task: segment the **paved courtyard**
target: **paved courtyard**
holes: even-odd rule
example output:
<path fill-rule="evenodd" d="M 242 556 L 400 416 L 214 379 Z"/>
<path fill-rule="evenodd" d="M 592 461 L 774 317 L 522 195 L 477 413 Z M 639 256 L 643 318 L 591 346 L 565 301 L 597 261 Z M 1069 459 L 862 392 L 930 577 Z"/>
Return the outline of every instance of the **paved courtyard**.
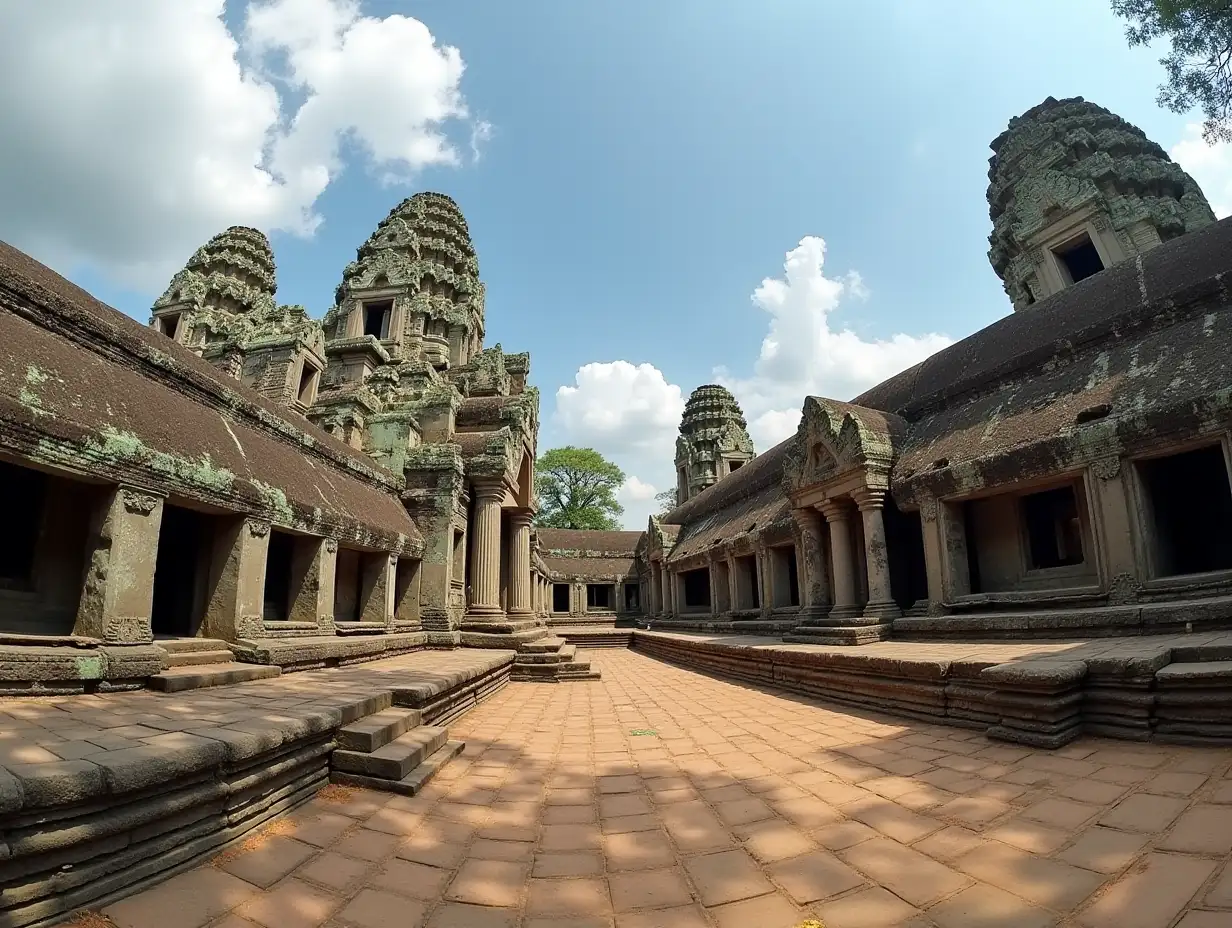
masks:
<path fill-rule="evenodd" d="M 885 717 L 724 682 L 626 651 L 591 652 L 602 681 L 563 685 L 513 684 L 451 727 L 469 748 L 415 798 L 334 787 L 213 861 L 103 910 L 120 928 L 314 928 L 319 925 L 361 928 L 693 928 L 790 928 L 814 918 L 829 928 L 958 927 L 1228 928 L 1232 923 L 1232 750 L 1170 747 L 1085 739 L 1053 753 L 994 744 L 979 733 Z"/>

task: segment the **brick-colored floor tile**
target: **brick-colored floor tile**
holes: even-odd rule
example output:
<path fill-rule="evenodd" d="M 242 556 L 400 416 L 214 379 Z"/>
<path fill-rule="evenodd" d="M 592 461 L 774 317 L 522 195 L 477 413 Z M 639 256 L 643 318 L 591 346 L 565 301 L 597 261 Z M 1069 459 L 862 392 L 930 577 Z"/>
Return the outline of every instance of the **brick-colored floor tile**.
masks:
<path fill-rule="evenodd" d="M 1074 830 L 1102 811 L 1101 807 L 1068 799 L 1058 798 L 1047 798 L 1026 808 L 1021 814 L 1022 818 L 1063 829 Z"/>
<path fill-rule="evenodd" d="M 1116 805 L 1113 809 L 1099 818 L 1100 824 L 1128 831 L 1147 833 L 1157 833 L 1166 830 L 1180 814 L 1187 804 L 1185 799 L 1137 793 L 1129 796 Z"/>
<path fill-rule="evenodd" d="M 1078 918 L 1079 923 L 1090 928 L 1166 928 L 1189 903 L 1217 866 L 1214 861 L 1169 854 L 1149 854 L 1135 870 L 1112 886 Z"/>
<path fill-rule="evenodd" d="M 518 913 L 514 910 L 479 906 L 460 903 L 446 903 L 435 909 L 425 928 L 514 928 L 518 920 Z"/>
<path fill-rule="evenodd" d="M 258 891 L 254 886 L 230 874 L 208 867 L 202 867 L 173 877 L 151 889 L 108 906 L 102 911 L 121 928 L 197 928 L 256 895 Z"/>
<path fill-rule="evenodd" d="M 1159 844 L 1160 849 L 1191 853 L 1224 855 L 1232 851 L 1232 807 L 1212 804 L 1199 804 L 1182 814 L 1170 831 Z"/>
<path fill-rule="evenodd" d="M 644 909 L 674 907 L 684 905 L 692 901 L 692 896 L 681 872 L 677 867 L 609 874 L 608 881 L 613 906 L 617 912 L 627 912 Z"/>
<path fill-rule="evenodd" d="M 346 856 L 371 861 L 379 860 L 392 855 L 405 840 L 397 836 L 365 829 L 359 829 L 348 834 L 336 843 L 331 849 Z"/>
<path fill-rule="evenodd" d="M 436 900 L 442 893 L 451 876 L 449 871 L 393 857 L 380 869 L 372 874 L 369 879 L 372 886 L 418 899 L 430 901 Z"/>
<path fill-rule="evenodd" d="M 375 863 L 347 857 L 326 851 L 299 867 L 295 872 L 296 877 L 337 890 L 360 884 L 367 873 L 377 867 Z"/>
<path fill-rule="evenodd" d="M 818 906 L 816 910 L 826 928 L 904 928 L 914 916 L 919 915 L 918 910 L 890 892 L 880 887 L 873 887 Z"/>
<path fill-rule="evenodd" d="M 731 846 L 734 838 L 703 802 L 688 802 L 663 807 L 659 813 L 672 839 L 681 850 L 687 853 Z"/>
<path fill-rule="evenodd" d="M 1112 874 L 1120 871 L 1141 851 L 1149 839 L 1144 835 L 1119 831 L 1099 826 L 1093 826 L 1085 831 L 1072 845 L 1056 855 L 1058 859 L 1099 873 Z"/>
<path fill-rule="evenodd" d="M 602 832 L 596 825 L 546 825 L 543 829 L 541 840 L 541 849 L 545 851 L 562 851 L 592 849 L 600 846 Z"/>
<path fill-rule="evenodd" d="M 270 886 L 319 852 L 316 847 L 287 837 L 274 835 L 257 837 L 253 847 L 239 849 L 237 853 L 224 855 L 217 862 L 218 867 L 254 885 L 265 888 Z"/>
<path fill-rule="evenodd" d="M 759 928 L 795 928 L 805 915 L 785 897 L 776 893 L 710 908 L 709 913 L 720 928 L 748 928 L 753 925 Z"/>
<path fill-rule="evenodd" d="M 994 841 L 978 848 L 953 861 L 956 868 L 978 879 L 1013 893 L 1034 903 L 1061 911 L 1071 910 L 1094 892 L 1105 881 L 1103 876 L 1060 861 L 1038 856 Z"/>
<path fill-rule="evenodd" d="M 420 928 L 425 922 L 428 908 L 424 903 L 393 893 L 364 888 L 338 914 L 338 920 L 362 928 Z"/>
<path fill-rule="evenodd" d="M 802 905 L 830 898 L 867 883 L 865 878 L 829 852 L 815 851 L 771 864 L 766 868 L 773 881 L 784 889 L 794 902 Z"/>
<path fill-rule="evenodd" d="M 534 877 L 581 877 L 601 874 L 603 870 L 603 860 L 600 854 L 594 851 L 572 851 L 570 852 L 545 852 L 535 854 L 532 873 Z"/>
<path fill-rule="evenodd" d="M 845 861 L 881 885 L 915 906 L 925 906 L 961 888 L 971 882 L 969 878 L 926 856 L 887 838 L 878 838 L 857 845 L 844 851 L 840 855 Z"/>
<path fill-rule="evenodd" d="M 793 857 L 811 850 L 816 846 L 814 841 L 797 827 L 777 819 L 752 823 L 735 829 L 735 834 L 754 857 L 763 863 Z"/>
<path fill-rule="evenodd" d="M 604 836 L 603 852 L 609 870 L 614 871 L 651 869 L 669 866 L 675 862 L 675 851 L 663 831 L 644 831 Z"/>
<path fill-rule="evenodd" d="M 466 844 L 444 842 L 428 836 L 416 835 L 408 839 L 397 848 L 396 853 L 398 857 L 435 867 L 451 869 L 459 865 L 466 856 Z"/>
<path fill-rule="evenodd" d="M 939 903 L 928 910 L 927 916 L 943 928 L 1050 928 L 1056 920 L 1053 914 L 1000 889 L 982 884 L 976 884 Z"/>
<path fill-rule="evenodd" d="M 739 900 L 771 892 L 774 888 L 758 868 L 754 860 L 742 849 L 702 855 L 686 859 L 685 867 L 699 894 L 703 905 L 711 906 Z"/>
<path fill-rule="evenodd" d="M 493 906 L 516 906 L 520 904 L 522 893 L 530 871 L 529 864 L 490 860 L 466 860 L 458 871 L 446 894 L 448 900 Z"/>
<path fill-rule="evenodd" d="M 567 879 L 531 879 L 528 886 L 526 908 L 527 913 L 538 915 L 594 915 L 608 912 L 610 908 L 607 890 L 603 879 L 596 877 L 575 877 Z"/>
<path fill-rule="evenodd" d="M 271 889 L 244 903 L 237 910 L 235 914 L 268 928 L 315 928 L 323 923 L 337 909 L 341 902 L 340 898 L 326 891 L 295 879 L 286 879 Z"/>
<path fill-rule="evenodd" d="M 617 913 L 615 921 L 616 928 L 710 928 L 710 924 L 699 905 L 689 905 L 636 913 Z"/>

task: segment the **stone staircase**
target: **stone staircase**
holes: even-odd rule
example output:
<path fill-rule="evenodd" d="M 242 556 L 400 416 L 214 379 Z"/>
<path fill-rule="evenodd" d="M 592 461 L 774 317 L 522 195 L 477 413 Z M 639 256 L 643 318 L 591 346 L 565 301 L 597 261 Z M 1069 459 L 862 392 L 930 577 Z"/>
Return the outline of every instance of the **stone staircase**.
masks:
<path fill-rule="evenodd" d="M 527 682 L 554 682 L 578 680 L 595 680 L 601 677 L 600 671 L 591 668 L 589 660 L 577 658 L 577 646 L 566 642 L 564 638 L 553 635 L 520 644 L 512 667 L 511 680 Z"/>
<path fill-rule="evenodd" d="M 280 667 L 238 662 L 228 643 L 222 640 L 199 638 L 159 639 L 155 643 L 166 655 L 164 670 L 150 678 L 149 687 L 164 692 L 177 692 L 280 676 Z"/>
<path fill-rule="evenodd" d="M 420 710 L 394 707 L 380 711 L 341 728 L 336 735 L 337 748 L 331 753 L 330 778 L 332 783 L 414 795 L 450 760 L 463 750 L 465 742 L 448 740 L 448 730 L 440 726 L 423 725 Z"/>

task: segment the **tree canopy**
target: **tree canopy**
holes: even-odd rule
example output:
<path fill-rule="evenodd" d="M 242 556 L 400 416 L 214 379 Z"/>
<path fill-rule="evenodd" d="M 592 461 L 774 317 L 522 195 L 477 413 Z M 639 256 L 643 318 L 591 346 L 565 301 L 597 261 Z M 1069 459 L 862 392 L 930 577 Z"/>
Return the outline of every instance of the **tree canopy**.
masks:
<path fill-rule="evenodd" d="M 621 527 L 617 519 L 624 511 L 615 495 L 625 479 L 624 472 L 593 449 L 567 446 L 548 450 L 536 460 L 536 485 L 540 506 L 536 519 L 538 525 L 559 528 L 605 530 L 616 530 Z"/>
<path fill-rule="evenodd" d="M 1161 60 L 1168 80 L 1160 86 L 1158 104 L 1177 113 L 1185 113 L 1199 105 L 1204 115 L 1203 136 L 1207 142 L 1232 141 L 1232 0 L 1112 0 L 1112 11 L 1128 20 L 1127 37 L 1131 46 L 1147 45 L 1159 38 L 1169 38 L 1172 50 Z"/>
<path fill-rule="evenodd" d="M 677 504 L 677 491 L 674 489 L 669 489 L 656 493 L 654 498 L 658 507 L 656 515 L 662 517 L 675 508 Z"/>

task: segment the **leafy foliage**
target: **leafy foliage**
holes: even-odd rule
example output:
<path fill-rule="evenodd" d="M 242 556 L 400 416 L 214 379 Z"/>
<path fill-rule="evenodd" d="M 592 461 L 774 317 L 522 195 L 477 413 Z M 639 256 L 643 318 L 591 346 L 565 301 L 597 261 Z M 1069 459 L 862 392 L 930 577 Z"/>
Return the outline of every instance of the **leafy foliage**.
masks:
<path fill-rule="evenodd" d="M 665 515 L 677 506 L 677 491 L 674 489 L 668 489 L 655 494 L 655 501 L 659 508 L 656 514 L 661 517 Z"/>
<path fill-rule="evenodd" d="M 1167 82 L 1160 86 L 1158 104 L 1177 113 L 1184 113 L 1199 105 L 1205 117 L 1203 133 L 1206 142 L 1232 141 L 1232 0 L 1112 0 L 1113 12 L 1129 20 L 1127 38 L 1131 46 L 1146 45 L 1163 36 L 1171 41 L 1171 52 L 1160 60 L 1167 73 Z"/>
<path fill-rule="evenodd" d="M 593 449 L 566 446 L 547 451 L 536 461 L 536 484 L 541 507 L 536 520 L 537 525 L 559 528 L 603 530 L 616 530 L 620 528 L 617 518 L 624 512 L 615 495 L 625 479 L 624 472 Z"/>

